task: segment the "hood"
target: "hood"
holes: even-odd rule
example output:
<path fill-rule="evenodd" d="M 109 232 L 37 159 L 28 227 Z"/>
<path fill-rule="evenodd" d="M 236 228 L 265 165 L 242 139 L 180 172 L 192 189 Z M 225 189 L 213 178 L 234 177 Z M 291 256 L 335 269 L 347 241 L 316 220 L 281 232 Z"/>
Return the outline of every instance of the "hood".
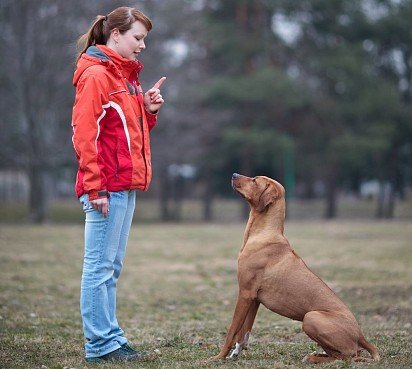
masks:
<path fill-rule="evenodd" d="M 122 57 L 116 52 L 104 45 L 99 45 L 95 46 L 90 46 L 81 56 L 77 63 L 77 66 L 73 78 L 73 85 L 76 86 L 81 76 L 86 69 L 94 65 L 104 65 L 115 77 L 120 79 L 123 77 L 129 79 L 131 73 L 135 71 L 137 78 L 140 72 L 143 68 L 143 64 L 137 60 L 135 61 L 126 59 Z"/>

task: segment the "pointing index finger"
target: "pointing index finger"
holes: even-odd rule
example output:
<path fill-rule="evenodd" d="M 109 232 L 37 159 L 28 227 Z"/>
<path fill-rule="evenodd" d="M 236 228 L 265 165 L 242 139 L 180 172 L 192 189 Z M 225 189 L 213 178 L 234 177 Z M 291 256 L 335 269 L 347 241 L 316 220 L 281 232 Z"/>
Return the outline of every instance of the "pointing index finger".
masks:
<path fill-rule="evenodd" d="M 166 79 L 166 77 L 161 77 L 155 84 L 153 87 L 153 88 L 158 89 L 160 88 L 163 83 Z"/>

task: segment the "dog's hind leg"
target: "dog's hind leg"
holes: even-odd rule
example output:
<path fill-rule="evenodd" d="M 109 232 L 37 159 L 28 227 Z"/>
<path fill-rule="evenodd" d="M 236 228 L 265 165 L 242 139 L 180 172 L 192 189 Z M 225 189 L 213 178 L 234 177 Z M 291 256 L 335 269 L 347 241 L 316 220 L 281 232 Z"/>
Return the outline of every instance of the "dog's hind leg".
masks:
<path fill-rule="evenodd" d="M 328 354 L 312 353 L 314 354 L 310 354 L 306 355 L 302 361 L 302 362 L 315 363 L 324 363 L 331 362 L 336 360 L 340 360 L 340 359 L 336 357 L 330 356 Z"/>
<path fill-rule="evenodd" d="M 305 359 L 310 362 L 326 362 L 336 360 L 350 360 L 357 355 L 358 347 L 357 341 L 359 336 L 359 329 L 356 321 L 338 312 L 322 311 L 311 311 L 306 314 L 303 320 L 303 330 L 309 337 L 320 345 L 328 356 L 314 354 L 308 355 Z"/>
<path fill-rule="evenodd" d="M 233 349 L 228 357 L 229 359 L 235 358 L 239 356 L 242 350 L 247 348 L 249 338 L 260 303 L 256 299 L 250 309 L 243 325 L 241 329 L 236 336 L 236 345 L 234 349 Z"/>

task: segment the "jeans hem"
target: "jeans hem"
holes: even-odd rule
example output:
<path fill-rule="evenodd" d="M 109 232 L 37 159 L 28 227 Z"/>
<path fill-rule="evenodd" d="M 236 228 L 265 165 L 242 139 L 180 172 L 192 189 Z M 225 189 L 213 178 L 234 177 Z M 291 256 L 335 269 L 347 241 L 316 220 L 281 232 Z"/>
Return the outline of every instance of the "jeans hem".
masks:
<path fill-rule="evenodd" d="M 91 354 L 86 353 L 85 358 L 86 359 L 94 358 L 98 358 L 105 355 L 110 353 L 120 348 L 121 347 L 118 342 L 115 342 L 114 344 L 104 350 L 98 350 L 99 352 L 98 354 L 94 353 L 89 353 Z"/>

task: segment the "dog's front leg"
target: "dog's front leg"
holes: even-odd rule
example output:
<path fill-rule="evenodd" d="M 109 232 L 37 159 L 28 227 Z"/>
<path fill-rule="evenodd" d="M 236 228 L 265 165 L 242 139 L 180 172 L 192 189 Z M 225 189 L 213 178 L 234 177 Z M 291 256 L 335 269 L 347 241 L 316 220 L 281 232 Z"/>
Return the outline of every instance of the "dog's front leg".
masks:
<path fill-rule="evenodd" d="M 251 307 L 248 312 L 247 316 L 243 325 L 241 329 L 237 334 L 235 338 L 236 338 L 236 346 L 231 352 L 228 358 L 234 358 L 238 357 L 243 349 L 246 349 L 254 321 L 260 304 L 257 300 L 254 300 Z"/>
<path fill-rule="evenodd" d="M 239 294 L 234 313 L 231 325 L 227 334 L 225 343 L 221 349 L 220 353 L 211 359 L 212 361 L 224 358 L 227 356 L 231 348 L 235 342 L 235 338 L 238 333 L 241 329 L 251 308 L 254 304 L 255 298 L 251 297 L 251 294 L 243 292 Z"/>

